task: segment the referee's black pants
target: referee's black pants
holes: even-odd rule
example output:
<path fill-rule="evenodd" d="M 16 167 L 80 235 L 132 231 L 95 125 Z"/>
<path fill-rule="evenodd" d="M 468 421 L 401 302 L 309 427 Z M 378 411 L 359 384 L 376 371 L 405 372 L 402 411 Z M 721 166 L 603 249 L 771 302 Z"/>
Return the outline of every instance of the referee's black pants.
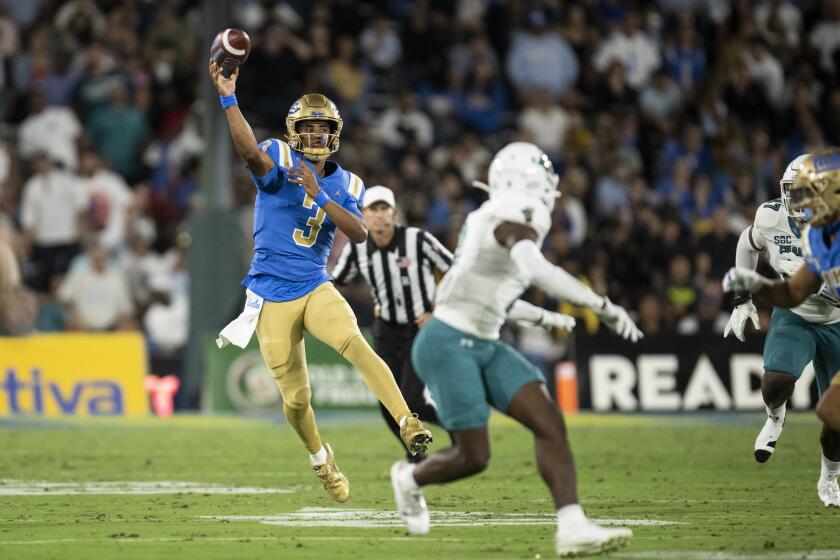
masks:
<path fill-rule="evenodd" d="M 415 413 L 425 422 L 439 423 L 435 408 L 427 402 L 423 394 L 425 386 L 417 376 L 411 362 L 411 347 L 418 331 L 417 326 L 413 324 L 403 325 L 376 319 L 373 326 L 374 350 L 386 363 L 392 372 L 399 388 L 410 410 Z M 380 402 L 380 411 L 387 424 L 402 445 L 399 426 L 384 406 Z M 417 462 L 423 459 L 423 455 L 413 456 L 406 454 L 410 462 Z"/>

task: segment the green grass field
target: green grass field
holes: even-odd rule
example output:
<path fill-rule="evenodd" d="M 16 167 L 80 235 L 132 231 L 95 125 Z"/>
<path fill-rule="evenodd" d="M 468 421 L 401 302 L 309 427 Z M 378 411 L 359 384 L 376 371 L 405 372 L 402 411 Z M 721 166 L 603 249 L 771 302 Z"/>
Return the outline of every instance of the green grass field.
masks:
<path fill-rule="evenodd" d="M 427 537 L 412 537 L 397 523 L 388 476 L 389 466 L 400 454 L 395 441 L 375 415 L 325 416 L 321 424 L 322 436 L 334 446 L 339 464 L 351 479 L 352 495 L 347 504 L 331 502 L 317 482 L 292 431 L 285 425 L 266 420 L 189 416 L 169 420 L 5 421 L 0 427 L 0 559 L 49 558 L 179 558 L 359 558 L 370 559 L 553 558 L 553 507 L 535 470 L 531 440 L 525 431 L 499 416 L 492 426 L 493 455 L 490 468 L 480 476 L 455 484 L 425 489 L 434 527 Z M 613 558 L 686 558 L 722 560 L 728 558 L 840 558 L 840 511 L 824 509 L 815 492 L 820 457 L 817 420 L 810 414 L 790 415 L 776 455 L 765 466 L 754 463 L 751 444 L 762 419 L 760 415 L 669 416 L 578 416 L 569 421 L 582 503 L 591 517 L 635 522 L 633 543 Z M 232 487 L 251 489 L 252 493 L 220 493 Z M 172 486 L 177 480 L 194 486 Z"/>

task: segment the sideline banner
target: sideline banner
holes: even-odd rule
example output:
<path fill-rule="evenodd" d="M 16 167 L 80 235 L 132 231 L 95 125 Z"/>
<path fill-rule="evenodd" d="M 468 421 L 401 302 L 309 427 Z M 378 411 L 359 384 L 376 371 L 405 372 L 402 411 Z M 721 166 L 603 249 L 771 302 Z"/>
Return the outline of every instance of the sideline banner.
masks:
<path fill-rule="evenodd" d="M 217 348 L 214 335 L 208 335 L 204 341 L 205 374 L 201 409 L 211 412 L 268 412 L 281 410 L 282 400 L 274 380 L 260 353 L 258 343 L 254 336 L 245 351 L 231 345 L 221 349 Z M 304 333 L 305 348 L 313 405 L 318 408 L 374 407 L 377 401 L 365 384 L 359 372 L 330 347 L 308 334 Z M 369 334 L 363 330 L 363 334 L 371 342 Z"/>
<path fill-rule="evenodd" d="M 754 410 L 764 410 L 759 384 L 763 373 L 763 334 L 751 333 L 745 342 L 714 336 L 672 336 L 664 335 L 645 337 L 637 345 L 609 335 L 578 336 L 575 341 L 578 392 L 581 409 L 635 411 Z M 792 400 L 793 408 L 811 408 L 817 403 L 813 368 L 809 363 L 798 382 Z"/>
<path fill-rule="evenodd" d="M 143 385 L 147 364 L 144 340 L 139 333 L 63 334 L 38 334 L 25 337 L 0 337 L 0 417 L 20 415 L 33 415 L 49 417 L 142 415 L 148 413 L 148 401 Z"/>

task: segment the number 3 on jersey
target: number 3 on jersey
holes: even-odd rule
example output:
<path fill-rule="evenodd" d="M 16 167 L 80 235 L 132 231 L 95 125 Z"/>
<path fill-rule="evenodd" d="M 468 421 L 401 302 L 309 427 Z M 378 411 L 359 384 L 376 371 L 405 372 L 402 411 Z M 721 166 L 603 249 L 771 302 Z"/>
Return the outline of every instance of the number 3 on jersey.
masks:
<path fill-rule="evenodd" d="M 297 245 L 305 247 L 312 247 L 315 243 L 322 224 L 326 216 L 325 212 L 322 208 L 318 207 L 316 215 L 308 218 L 307 225 L 310 229 L 308 234 L 305 234 L 303 229 L 296 228 L 293 233 L 293 239 Z M 315 205 L 314 200 L 307 194 L 303 202 L 305 208 L 310 209 Z"/>

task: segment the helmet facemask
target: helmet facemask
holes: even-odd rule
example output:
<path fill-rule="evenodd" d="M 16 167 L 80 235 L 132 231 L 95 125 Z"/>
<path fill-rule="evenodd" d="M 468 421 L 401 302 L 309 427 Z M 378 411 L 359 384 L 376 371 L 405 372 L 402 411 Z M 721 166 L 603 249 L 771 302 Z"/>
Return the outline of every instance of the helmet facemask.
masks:
<path fill-rule="evenodd" d="M 781 197 L 786 214 L 796 221 L 802 223 L 806 222 L 806 214 L 804 210 L 800 209 L 795 209 L 791 203 L 791 191 L 794 185 L 793 181 L 780 181 L 781 189 Z"/>

